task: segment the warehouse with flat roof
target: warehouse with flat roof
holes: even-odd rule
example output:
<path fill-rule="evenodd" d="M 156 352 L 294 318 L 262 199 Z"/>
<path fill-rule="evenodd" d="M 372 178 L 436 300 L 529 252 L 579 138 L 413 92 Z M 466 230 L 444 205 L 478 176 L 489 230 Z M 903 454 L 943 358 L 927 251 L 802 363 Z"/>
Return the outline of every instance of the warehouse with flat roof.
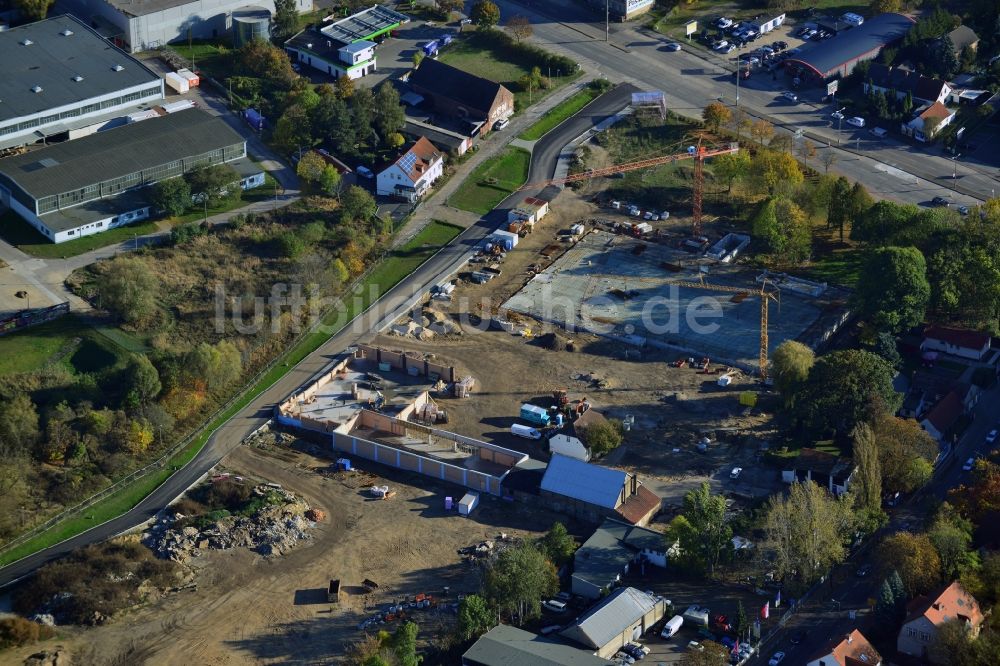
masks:
<path fill-rule="evenodd" d="M 838 76 L 844 77 L 850 74 L 858 63 L 876 58 L 885 46 L 890 45 L 902 39 L 915 23 L 913 19 L 897 13 L 885 13 L 865 21 L 863 25 L 839 32 L 831 39 L 816 42 L 801 48 L 801 52 L 785 61 L 786 71 L 805 80 L 822 81 Z"/>
<path fill-rule="evenodd" d="M 222 120 L 201 110 L 194 108 L 96 133 L 75 141 L 55 144 L 0 161 L 0 208 L 10 208 L 37 229 L 47 240 L 57 243 L 96 233 L 146 218 L 153 212 L 142 188 L 162 180 L 182 175 L 200 166 L 230 162 L 240 175 L 243 189 L 263 184 L 264 174 L 246 159 L 246 141 Z"/>
<path fill-rule="evenodd" d="M 163 82 L 157 74 L 101 37 L 98 33 L 72 15 L 62 15 L 0 32 L 0 61 L 3 65 L 3 74 L 0 78 L 0 149 L 31 144 L 63 134 L 71 138 L 72 133 L 121 116 L 145 103 L 155 103 L 164 98 Z"/>

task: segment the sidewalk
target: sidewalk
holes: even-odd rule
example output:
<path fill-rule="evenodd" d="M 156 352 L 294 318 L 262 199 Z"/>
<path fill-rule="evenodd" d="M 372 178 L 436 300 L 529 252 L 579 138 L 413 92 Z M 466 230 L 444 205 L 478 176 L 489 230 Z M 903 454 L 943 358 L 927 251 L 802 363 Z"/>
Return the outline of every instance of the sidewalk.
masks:
<path fill-rule="evenodd" d="M 492 158 L 510 144 L 530 150 L 535 142 L 526 142 L 515 137 L 533 124 L 555 106 L 580 90 L 590 82 L 590 77 L 584 76 L 581 80 L 566 85 L 529 108 L 522 114 L 514 118 L 505 129 L 493 132 L 480 144 L 477 152 L 457 168 L 455 172 L 445 184 L 433 192 L 430 200 L 420 204 L 392 243 L 396 248 L 408 241 L 433 219 L 445 221 L 465 227 L 472 226 L 481 216 L 448 206 L 447 201 L 477 167 L 485 161 Z"/>

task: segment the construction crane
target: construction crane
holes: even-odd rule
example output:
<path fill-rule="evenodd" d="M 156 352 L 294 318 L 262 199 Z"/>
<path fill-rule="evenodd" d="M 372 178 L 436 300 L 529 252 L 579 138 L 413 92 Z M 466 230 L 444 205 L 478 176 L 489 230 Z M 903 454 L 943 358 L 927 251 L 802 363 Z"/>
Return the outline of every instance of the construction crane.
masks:
<path fill-rule="evenodd" d="M 671 162 L 692 159 L 694 164 L 693 219 L 692 228 L 694 236 L 701 236 L 703 186 L 704 182 L 703 169 L 704 160 L 716 156 L 739 152 L 739 143 L 730 142 L 726 148 L 707 148 L 702 145 L 702 138 L 699 134 L 698 144 L 688 147 L 687 152 L 662 156 L 601 168 L 557 178 L 525 184 L 518 190 L 539 189 L 552 185 L 561 185 L 593 178 L 643 169 Z"/>
<path fill-rule="evenodd" d="M 753 294 L 759 296 L 761 300 L 760 329 L 760 349 L 759 354 L 760 376 L 763 381 L 767 379 L 768 357 L 768 346 L 769 304 L 770 300 L 774 300 L 780 304 L 780 291 L 768 291 L 767 286 L 767 279 L 763 280 L 759 291 L 743 288 L 720 285 L 708 284 L 703 281 L 703 276 L 699 272 L 699 281 L 670 281 L 670 284 L 698 289 L 742 294 L 744 298 Z"/>

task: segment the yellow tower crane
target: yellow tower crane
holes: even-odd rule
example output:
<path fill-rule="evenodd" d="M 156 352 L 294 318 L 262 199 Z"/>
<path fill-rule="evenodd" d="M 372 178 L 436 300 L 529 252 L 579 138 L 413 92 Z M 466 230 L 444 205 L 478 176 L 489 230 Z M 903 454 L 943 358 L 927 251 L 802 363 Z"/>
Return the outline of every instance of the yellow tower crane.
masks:
<path fill-rule="evenodd" d="M 767 286 L 767 279 L 763 280 L 759 291 L 742 288 L 704 283 L 703 275 L 699 273 L 699 281 L 670 281 L 670 284 L 704 290 L 727 292 L 743 295 L 744 298 L 754 294 L 761 298 L 760 331 L 760 349 L 759 354 L 760 376 L 762 381 L 767 379 L 768 371 L 768 335 L 769 301 L 774 300 L 780 304 L 780 291 L 768 291 Z"/>

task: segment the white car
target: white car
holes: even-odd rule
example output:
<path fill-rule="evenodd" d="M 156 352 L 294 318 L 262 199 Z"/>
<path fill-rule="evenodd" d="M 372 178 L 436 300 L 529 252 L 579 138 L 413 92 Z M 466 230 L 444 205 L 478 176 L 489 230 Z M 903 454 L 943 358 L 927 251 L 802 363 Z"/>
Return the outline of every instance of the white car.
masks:
<path fill-rule="evenodd" d="M 963 471 L 971 471 L 975 464 L 975 458 L 970 457 L 965 463 L 962 467 Z"/>
<path fill-rule="evenodd" d="M 720 17 L 715 23 L 716 27 L 722 29 L 730 28 L 733 24 L 732 20 L 725 17 Z"/>
<path fill-rule="evenodd" d="M 673 42 L 666 45 L 666 50 L 672 52 L 676 52 L 682 50 L 682 47 L 680 43 Z"/>
<path fill-rule="evenodd" d="M 728 44 L 728 45 L 720 49 L 720 52 L 724 54 L 728 54 L 735 50 L 736 46 L 733 44 Z"/>
<path fill-rule="evenodd" d="M 564 602 L 552 599 L 554 600 L 543 601 L 542 606 L 551 612 L 556 613 L 561 613 L 567 610 L 567 606 Z"/>
<path fill-rule="evenodd" d="M 737 467 L 733 468 L 730 474 L 730 478 L 733 479 L 738 479 L 740 476 L 743 470 L 744 469 L 740 467 Z"/>
<path fill-rule="evenodd" d="M 865 125 L 865 120 L 860 117 L 853 117 L 846 120 L 848 124 L 862 129 Z"/>
<path fill-rule="evenodd" d="M 845 116 L 841 111 L 836 111 L 831 114 L 831 118 L 834 120 L 843 120 Z"/>
<path fill-rule="evenodd" d="M 796 93 L 789 91 L 785 91 L 787 92 L 782 93 L 782 97 L 787 100 L 793 102 L 798 102 L 798 97 Z"/>
<path fill-rule="evenodd" d="M 729 46 L 729 45 L 728 41 L 724 40 L 722 40 L 714 46 L 714 49 L 718 51 L 722 51 Z"/>
<path fill-rule="evenodd" d="M 993 429 L 987 434 L 985 439 L 986 443 L 993 444 L 997 440 L 998 436 L 998 429 Z"/>
<path fill-rule="evenodd" d="M 778 666 L 784 660 L 785 656 L 784 652 L 779 651 L 775 653 L 769 661 L 767 666 Z"/>
<path fill-rule="evenodd" d="M 509 119 L 501 119 L 494 124 L 494 130 L 501 130 L 505 128 L 509 123 Z"/>

